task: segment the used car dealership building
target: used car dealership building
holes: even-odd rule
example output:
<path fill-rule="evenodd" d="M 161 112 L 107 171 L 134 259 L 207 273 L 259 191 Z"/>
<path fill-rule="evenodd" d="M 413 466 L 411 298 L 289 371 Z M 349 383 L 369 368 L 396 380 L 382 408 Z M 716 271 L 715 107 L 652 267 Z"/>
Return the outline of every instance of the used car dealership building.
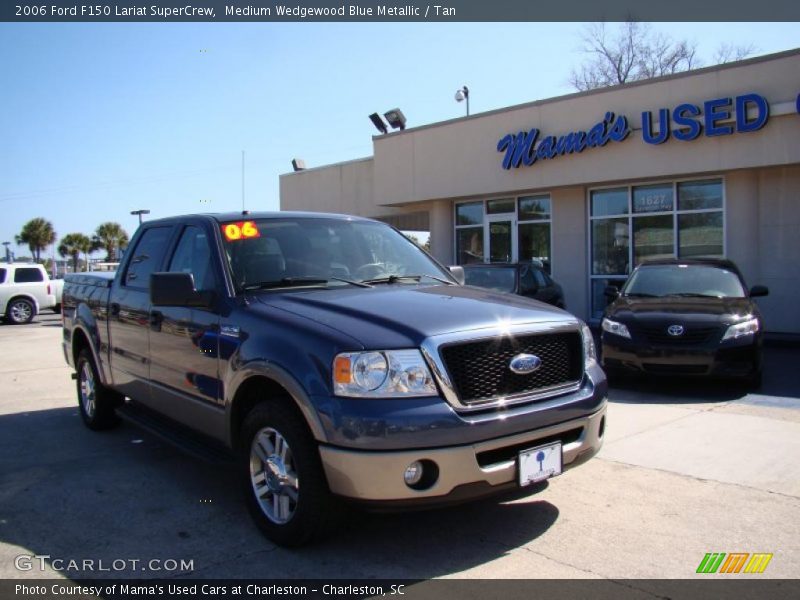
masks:
<path fill-rule="evenodd" d="M 737 262 L 748 284 L 768 285 L 771 294 L 758 300 L 768 333 L 800 334 L 800 133 L 800 49 L 655 79 L 544 100 L 373 137 L 373 157 L 289 173 L 280 177 L 281 209 L 345 213 L 381 219 L 403 230 L 430 231 L 432 254 L 444 264 L 541 259 L 563 287 L 568 310 L 591 322 L 598 322 L 606 302 L 604 286 L 621 284 L 634 266 L 647 258 L 721 256 Z"/>

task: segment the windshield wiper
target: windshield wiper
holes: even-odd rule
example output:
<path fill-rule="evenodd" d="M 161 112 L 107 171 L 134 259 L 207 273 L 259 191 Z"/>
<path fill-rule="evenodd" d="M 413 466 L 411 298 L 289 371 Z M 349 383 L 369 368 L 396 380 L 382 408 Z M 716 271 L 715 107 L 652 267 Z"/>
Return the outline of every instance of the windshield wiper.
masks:
<path fill-rule="evenodd" d="M 291 287 L 325 285 L 332 281 L 338 281 L 352 285 L 367 288 L 372 287 L 369 283 L 357 281 L 336 277 L 331 277 L 327 279 L 314 277 L 285 277 L 279 280 L 263 282 L 245 285 L 242 289 L 249 291 L 263 289 L 271 289 L 285 287 Z"/>
<path fill-rule="evenodd" d="M 447 285 L 456 285 L 455 283 L 436 276 L 427 274 L 419 275 L 397 275 L 393 274 L 385 277 L 364 280 L 360 283 L 369 284 L 393 284 L 404 280 L 419 281 L 422 277 L 426 277 Z"/>
<path fill-rule="evenodd" d="M 630 297 L 638 297 L 653 298 L 660 297 L 660 296 L 652 294 L 646 293 L 627 293 L 623 296 Z"/>

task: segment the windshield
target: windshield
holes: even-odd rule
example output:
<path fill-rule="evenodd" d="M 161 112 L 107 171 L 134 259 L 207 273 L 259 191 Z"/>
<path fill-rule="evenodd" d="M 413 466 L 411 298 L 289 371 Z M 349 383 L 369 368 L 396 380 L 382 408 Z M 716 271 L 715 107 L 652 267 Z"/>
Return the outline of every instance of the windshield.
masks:
<path fill-rule="evenodd" d="M 675 295 L 681 296 L 738 297 L 746 297 L 740 278 L 735 272 L 717 267 L 697 265 L 654 265 L 639 268 L 632 274 L 622 291 L 622 295 L 659 297 Z"/>
<path fill-rule="evenodd" d="M 471 266 L 464 269 L 465 273 L 465 284 L 490 289 L 497 291 L 512 293 L 515 291 L 516 285 L 515 268 L 511 267 L 507 268 L 493 267 L 475 267 Z"/>
<path fill-rule="evenodd" d="M 226 253 L 235 282 L 240 289 L 260 287 L 278 287 L 306 284 L 340 286 L 384 278 L 386 283 L 414 283 L 417 278 L 431 277 L 452 282 L 452 277 L 413 243 L 391 227 L 377 222 L 319 218 L 277 218 L 221 224 Z"/>

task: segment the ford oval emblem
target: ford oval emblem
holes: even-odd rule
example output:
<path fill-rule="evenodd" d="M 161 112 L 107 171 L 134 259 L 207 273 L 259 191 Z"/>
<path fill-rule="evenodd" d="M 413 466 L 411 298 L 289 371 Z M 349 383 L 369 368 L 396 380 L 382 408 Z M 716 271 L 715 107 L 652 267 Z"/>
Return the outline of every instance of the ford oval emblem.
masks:
<path fill-rule="evenodd" d="M 684 332 L 684 326 L 675 324 L 668 327 L 667 332 L 670 336 L 676 336 L 674 337 L 681 336 Z"/>
<path fill-rule="evenodd" d="M 522 375 L 526 375 L 534 372 L 540 368 L 542 364 L 542 360 L 537 356 L 529 354 L 519 354 L 512 358 L 509 366 L 510 370 L 516 374 Z"/>

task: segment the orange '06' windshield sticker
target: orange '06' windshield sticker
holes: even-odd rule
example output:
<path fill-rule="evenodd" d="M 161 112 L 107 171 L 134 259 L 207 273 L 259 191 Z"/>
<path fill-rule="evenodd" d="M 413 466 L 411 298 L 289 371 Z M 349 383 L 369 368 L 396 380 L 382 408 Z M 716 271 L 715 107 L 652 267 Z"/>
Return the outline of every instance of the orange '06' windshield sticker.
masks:
<path fill-rule="evenodd" d="M 254 221 L 242 221 L 222 225 L 222 231 L 226 240 L 231 241 L 260 237 L 260 233 Z"/>

